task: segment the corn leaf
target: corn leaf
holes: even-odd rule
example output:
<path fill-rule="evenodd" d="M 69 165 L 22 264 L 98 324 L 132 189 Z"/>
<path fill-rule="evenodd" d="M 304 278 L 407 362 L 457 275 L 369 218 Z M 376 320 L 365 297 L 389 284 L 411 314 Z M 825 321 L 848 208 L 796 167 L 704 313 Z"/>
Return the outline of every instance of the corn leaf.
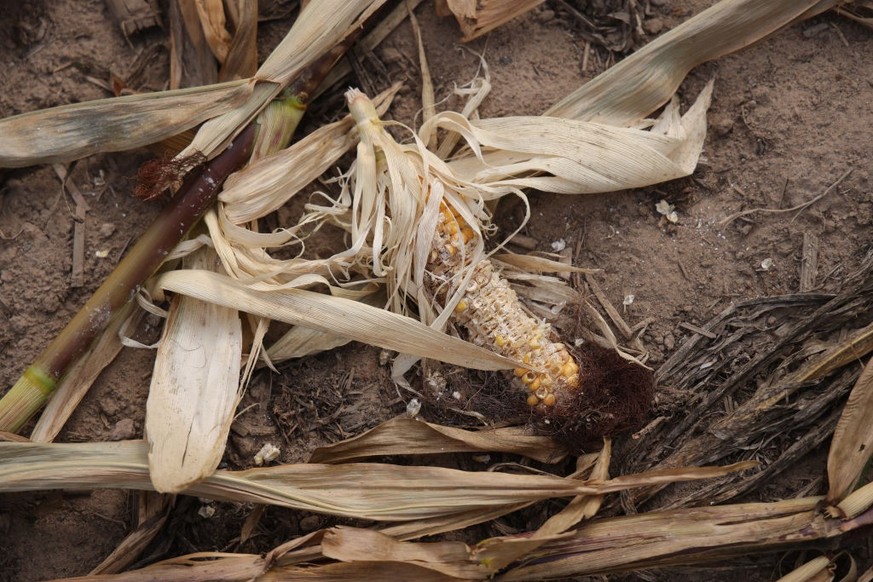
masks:
<path fill-rule="evenodd" d="M 340 442 L 316 449 L 309 460 L 315 463 L 337 463 L 375 456 L 433 454 L 460 452 L 501 452 L 523 455 L 541 462 L 554 463 L 566 458 L 567 450 L 549 437 L 533 435 L 524 427 L 512 427 L 472 431 L 429 423 L 405 417 L 396 417 L 362 434 Z"/>
<path fill-rule="evenodd" d="M 245 80 L 209 86 L 84 102 L 23 114 L 0 120 L 0 133 L 4 138 L 0 143 L 0 167 L 20 167 L 44 163 L 67 162 L 100 152 L 122 151 L 147 145 L 172 136 L 241 105 L 251 93 L 253 87 Z"/>
<path fill-rule="evenodd" d="M 722 467 L 693 468 L 630 475 L 608 481 L 584 481 L 548 475 L 525 475 L 490 472 L 470 472 L 438 467 L 402 466 L 371 463 L 333 464 L 293 464 L 235 472 L 220 470 L 185 490 L 185 494 L 227 501 L 261 503 L 336 515 L 383 521 L 403 521 L 425 519 L 555 497 L 571 497 L 581 494 L 598 495 L 658 483 L 711 478 L 748 467 L 743 463 Z M 117 443 L 42 444 L 13 442 L 0 444 L 0 492 L 28 491 L 46 489 L 118 488 L 153 490 L 148 472 L 147 445 L 140 441 L 126 441 Z"/>
<path fill-rule="evenodd" d="M 850 394 L 834 432 L 829 453 L 827 466 L 829 487 L 827 497 L 828 501 L 833 504 L 838 503 L 844 499 L 857 484 L 873 453 L 873 425 L 870 421 L 873 416 L 873 358 L 871 358 L 857 381 Z"/>
<path fill-rule="evenodd" d="M 157 278 L 156 285 L 164 289 L 260 316 L 335 334 L 387 349 L 476 369 L 496 370 L 515 367 L 515 363 L 483 348 L 477 347 L 428 327 L 413 319 L 350 300 L 299 289 L 285 289 L 273 291 L 255 291 L 232 279 L 209 272 L 188 270 L 164 273 Z"/>
<path fill-rule="evenodd" d="M 662 35 L 549 108 L 543 115 L 592 121 L 615 126 L 631 126 L 670 100 L 687 74 L 693 67 L 746 47 L 797 20 L 809 17 L 839 4 L 841 0 L 771 0 L 763 3 L 758 0 L 723 0 Z"/>
<path fill-rule="evenodd" d="M 696 166 L 706 133 L 706 114 L 712 94 L 712 83 L 709 83 L 688 112 L 680 118 L 678 114 L 678 103 L 672 102 L 652 131 L 647 131 L 555 117 L 516 117 L 470 120 L 454 112 L 441 113 L 420 129 L 421 138 L 426 141 L 431 132 L 442 129 L 463 135 L 474 150 L 495 149 L 486 158 L 464 158 L 451 163 L 450 167 L 462 178 L 488 187 L 503 195 L 520 188 L 533 188 L 560 193 L 588 193 L 605 192 L 644 186 L 689 175 Z"/>

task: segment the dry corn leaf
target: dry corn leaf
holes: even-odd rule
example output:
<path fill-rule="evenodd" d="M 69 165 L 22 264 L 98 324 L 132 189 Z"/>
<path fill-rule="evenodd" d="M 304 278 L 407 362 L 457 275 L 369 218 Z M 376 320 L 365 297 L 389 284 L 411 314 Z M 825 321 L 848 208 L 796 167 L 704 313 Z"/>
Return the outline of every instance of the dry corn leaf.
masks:
<path fill-rule="evenodd" d="M 235 31 L 230 45 L 228 54 L 220 73 L 220 80 L 228 80 L 253 76 L 257 70 L 257 25 L 258 13 L 256 0 L 230 0 L 227 5 L 228 9 L 228 14 L 233 22 Z"/>
<path fill-rule="evenodd" d="M 209 46 L 211 51 L 220 64 L 224 64 L 229 52 L 232 38 L 226 27 L 226 17 L 222 0 L 193 0 L 198 14 L 205 41 Z"/>
<path fill-rule="evenodd" d="M 433 570 L 454 578 L 480 580 L 487 577 L 493 571 L 471 558 L 469 548 L 463 542 L 436 542 L 424 543 L 402 542 L 380 532 L 365 529 L 345 527 L 336 527 L 326 531 L 322 541 L 322 551 L 324 556 L 345 562 L 365 563 L 370 562 L 379 562 L 411 565 Z"/>
<path fill-rule="evenodd" d="M 541 462 L 554 463 L 566 457 L 567 449 L 549 437 L 533 435 L 525 427 L 510 427 L 472 431 L 430 423 L 405 417 L 396 417 L 362 434 L 343 441 L 316 449 L 309 460 L 314 463 L 339 463 L 374 456 L 436 454 L 458 452 L 499 452 L 523 455 Z"/>
<path fill-rule="evenodd" d="M 230 278 L 205 271 L 188 270 L 164 273 L 157 278 L 156 287 L 253 314 L 342 336 L 387 349 L 476 369 L 494 370 L 514 367 L 515 363 L 483 348 L 479 348 L 430 328 L 413 319 L 350 300 L 299 289 L 284 289 L 272 291 L 256 291 Z"/>
<path fill-rule="evenodd" d="M 836 504 L 842 501 L 856 486 L 873 453 L 873 394 L 873 358 L 870 358 L 850 394 L 833 434 L 827 465 L 829 487 L 827 497 L 829 503 Z"/>
<path fill-rule="evenodd" d="M 170 40 L 170 89 L 175 89 L 212 84 L 218 81 L 218 69 L 217 64 L 205 39 L 194 0 L 172 0 L 169 4 Z"/>
<path fill-rule="evenodd" d="M 616 126 L 631 126 L 670 100 L 689 71 L 695 66 L 738 50 L 762 39 L 793 22 L 827 10 L 840 3 L 840 0 L 771 0 L 763 3 L 758 0 L 723 0 L 662 35 L 549 108 L 543 115 L 593 121 Z"/>
<path fill-rule="evenodd" d="M 329 51 L 363 25 L 364 21 L 384 4 L 384 0 L 321 0 L 305 6 L 289 32 L 263 63 L 252 80 L 254 86 L 253 91 L 245 103 L 222 115 L 211 119 L 202 126 L 192 142 L 179 156 L 184 158 L 198 152 L 210 156 L 231 140 L 240 131 L 293 79 L 308 66 Z"/>
<path fill-rule="evenodd" d="M 525 557 L 524 561 L 496 578 L 501 581 L 543 580 L 640 569 L 677 563 L 688 564 L 701 560 L 711 560 L 779 548 L 792 541 L 809 541 L 837 536 L 851 528 L 839 520 L 822 519 L 816 509 L 821 497 L 788 500 L 772 503 L 754 503 L 651 512 L 644 514 L 591 521 L 579 528 L 574 534 L 548 542 Z"/>
<path fill-rule="evenodd" d="M 253 88 L 245 81 L 236 81 L 217 85 L 138 95 L 134 95 L 74 104 L 23 114 L 0 120 L 0 133 L 5 137 L 0 143 L 0 167 L 21 167 L 43 163 L 66 162 L 101 152 L 121 151 L 143 146 L 168 138 L 218 115 L 228 112 L 244 103 Z"/>
<path fill-rule="evenodd" d="M 597 495 L 669 481 L 705 479 L 748 468 L 748 463 L 719 467 L 690 468 L 669 472 L 664 471 L 625 476 L 607 481 L 583 481 L 548 475 L 524 475 L 490 472 L 469 472 L 439 467 L 403 466 L 368 463 L 352 463 L 339 465 L 307 464 L 282 465 L 236 472 L 219 470 L 186 490 L 186 494 L 234 502 L 262 503 L 328 514 L 382 521 L 418 520 L 463 513 L 472 509 L 500 507 L 536 500 L 590 494 Z M 140 440 L 114 443 L 39 444 L 33 443 L 0 443 L 0 492 L 8 492 L 63 488 L 98 488 L 153 489 L 148 474 L 147 445 Z"/>
<path fill-rule="evenodd" d="M 485 34 L 514 18 L 534 8 L 543 2 L 543 0 L 446 0 L 447 7 L 454 15 L 464 35 L 461 42 L 467 42 Z"/>
<path fill-rule="evenodd" d="M 828 581 L 833 580 L 833 570 L 835 566 L 831 560 L 825 556 L 819 556 L 810 561 L 805 563 L 788 574 L 779 578 L 777 582 L 811 582 Z"/>
<path fill-rule="evenodd" d="M 149 444 L 149 468 L 152 482 L 157 491 L 167 493 L 179 492 L 212 473 L 221 460 L 238 399 L 242 351 L 242 330 L 238 311 L 232 307 L 223 306 L 180 295 L 173 299 L 157 353 L 146 407 L 145 434 Z M 184 264 L 193 268 L 220 269 L 216 254 L 208 246 L 185 258 Z"/>

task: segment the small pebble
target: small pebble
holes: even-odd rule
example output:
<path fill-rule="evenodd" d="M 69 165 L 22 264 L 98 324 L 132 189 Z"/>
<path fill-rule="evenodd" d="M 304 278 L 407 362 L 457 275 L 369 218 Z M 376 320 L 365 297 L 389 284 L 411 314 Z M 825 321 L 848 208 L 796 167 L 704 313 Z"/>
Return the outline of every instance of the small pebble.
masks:
<path fill-rule="evenodd" d="M 672 333 L 668 332 L 664 336 L 664 347 L 669 351 L 673 350 L 675 346 L 675 339 Z"/>
<path fill-rule="evenodd" d="M 110 441 L 132 440 L 135 436 L 135 424 L 133 419 L 127 418 L 117 422 L 112 428 L 108 437 Z"/>
<path fill-rule="evenodd" d="M 393 47 L 387 47 L 382 50 L 381 59 L 384 64 L 388 65 L 392 64 L 397 63 L 403 60 L 403 55 L 401 51 Z"/>
<path fill-rule="evenodd" d="M 662 19 L 657 17 L 653 17 L 644 21 L 643 25 L 644 31 L 648 34 L 652 35 L 656 35 L 660 33 L 664 28 L 664 23 Z"/>
<path fill-rule="evenodd" d="M 552 21 L 555 17 L 555 12 L 550 9 L 544 9 L 537 15 L 537 19 L 540 23 L 544 24 Z"/>
<path fill-rule="evenodd" d="M 316 515 L 310 515 L 303 518 L 299 521 L 299 526 L 301 531 L 305 532 L 309 532 L 317 530 L 321 525 L 321 518 Z"/>
<path fill-rule="evenodd" d="M 99 228 L 99 233 L 102 238 L 107 238 L 111 236 L 116 230 L 116 226 L 112 223 L 103 223 Z"/>

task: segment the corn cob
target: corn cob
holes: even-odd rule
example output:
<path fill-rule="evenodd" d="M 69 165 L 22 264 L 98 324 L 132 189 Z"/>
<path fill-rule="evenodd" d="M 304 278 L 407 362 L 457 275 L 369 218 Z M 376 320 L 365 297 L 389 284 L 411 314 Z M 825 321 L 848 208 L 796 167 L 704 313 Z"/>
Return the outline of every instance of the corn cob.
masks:
<path fill-rule="evenodd" d="M 497 273 L 489 260 L 485 259 L 473 264 L 473 273 L 452 313 L 452 320 L 464 329 L 472 343 L 488 348 L 525 365 L 514 370 L 515 381 L 523 386 L 527 393 L 527 404 L 534 408 L 545 409 L 553 407 L 561 400 L 577 396 L 580 386 L 579 367 L 564 345 L 553 340 L 554 334 L 549 324 L 528 314 L 506 280 Z M 434 294 L 446 295 L 441 289 L 464 268 L 465 257 L 471 256 L 475 233 L 449 204 L 442 203 L 428 263 L 429 285 Z"/>

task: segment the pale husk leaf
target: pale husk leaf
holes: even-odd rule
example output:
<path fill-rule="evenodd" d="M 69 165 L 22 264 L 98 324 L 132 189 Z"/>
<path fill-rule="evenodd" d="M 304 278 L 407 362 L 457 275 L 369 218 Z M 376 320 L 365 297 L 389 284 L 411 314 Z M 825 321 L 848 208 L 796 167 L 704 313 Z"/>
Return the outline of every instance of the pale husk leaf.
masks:
<path fill-rule="evenodd" d="M 291 197 L 334 165 L 338 159 L 357 143 L 357 135 L 349 132 L 355 123 L 349 115 L 342 120 L 323 126 L 288 148 L 248 166 L 228 178 L 218 199 L 224 203 L 223 210 L 231 222 L 238 225 L 264 216 L 284 205 Z M 374 100 L 380 113 L 386 112 L 401 85 L 397 83 Z"/>
<path fill-rule="evenodd" d="M 375 456 L 435 454 L 465 452 L 499 452 L 523 455 L 541 462 L 554 463 L 566 457 L 567 449 L 548 437 L 534 435 L 522 427 L 510 427 L 472 431 L 430 423 L 405 417 L 396 417 L 362 434 L 343 441 L 316 449 L 309 460 L 315 463 L 340 463 Z"/>
<path fill-rule="evenodd" d="M 873 453 L 873 425 L 870 421 L 873 416 L 873 357 L 867 363 L 851 392 L 833 434 L 827 463 L 829 488 L 827 498 L 830 503 L 839 503 L 852 491 L 865 469 Z"/>
<path fill-rule="evenodd" d="M 205 39 L 216 59 L 223 65 L 226 61 L 230 48 L 232 38 L 226 27 L 226 18 L 222 0 L 196 0 L 195 4 Z"/>
<path fill-rule="evenodd" d="M 776 582 L 816 582 L 822 579 L 821 574 L 829 574 L 828 570 L 832 567 L 832 562 L 827 556 L 819 556 L 805 563 L 786 575 L 779 578 Z M 832 580 L 833 576 L 831 575 L 824 578 L 824 580 Z"/>
<path fill-rule="evenodd" d="M 447 0 L 447 5 L 455 17 L 464 35 L 462 41 L 467 42 L 485 34 L 514 18 L 534 8 L 544 0 Z"/>
<path fill-rule="evenodd" d="M 252 86 L 247 80 L 208 86 L 90 101 L 27 113 L 0 120 L 0 133 L 4 138 L 0 143 L 0 167 L 21 167 L 43 163 L 67 162 L 100 152 L 121 151 L 143 146 L 168 138 L 218 115 L 228 112 L 244 103 L 252 91 Z"/>
<path fill-rule="evenodd" d="M 230 278 L 204 271 L 187 270 L 164 273 L 157 278 L 156 285 L 161 288 L 256 315 L 342 336 L 387 349 L 476 369 L 495 370 L 515 367 L 516 363 L 496 354 L 430 328 L 411 318 L 346 299 L 299 289 L 284 289 L 269 291 L 256 291 Z"/>
<path fill-rule="evenodd" d="M 322 551 L 324 556 L 345 562 L 377 562 L 406 564 L 434 570 L 454 578 L 480 580 L 487 577 L 493 570 L 472 558 L 466 544 L 459 542 L 435 542 L 425 543 L 403 542 L 379 532 L 365 529 L 345 527 L 335 527 L 325 532 L 322 542 Z"/>
<path fill-rule="evenodd" d="M 773 0 L 766 2 L 755 0 L 724 0 L 679 25 L 651 42 L 546 110 L 543 115 L 593 121 L 616 126 L 631 126 L 670 100 L 689 71 L 695 66 L 738 50 L 767 36 L 796 20 L 809 17 L 839 4 L 841 0 Z"/>
<path fill-rule="evenodd" d="M 462 179 L 487 186 L 502 195 L 520 188 L 534 188 L 546 191 L 569 194 L 608 192 L 645 186 L 689 175 L 696 167 L 706 134 L 706 111 L 709 107 L 713 84 L 709 82 L 693 105 L 684 116 L 678 116 L 678 103 L 672 103 L 662 115 L 660 122 L 650 131 L 555 117 L 516 117 L 470 120 L 456 113 L 448 112 L 436 116 L 431 124 L 425 124 L 420 131 L 423 140 L 438 128 L 462 134 L 476 152 L 482 148 L 495 150 L 484 158 L 465 158 L 449 163 L 452 170 Z"/>
<path fill-rule="evenodd" d="M 146 407 L 145 434 L 149 444 L 149 468 L 152 482 L 157 491 L 167 493 L 179 492 L 212 473 L 221 460 L 238 400 L 242 350 L 242 330 L 238 310 L 181 295 L 173 299 L 155 361 Z M 204 248 L 184 260 L 187 267 L 208 269 L 221 269 L 215 254 L 210 248 Z"/>

